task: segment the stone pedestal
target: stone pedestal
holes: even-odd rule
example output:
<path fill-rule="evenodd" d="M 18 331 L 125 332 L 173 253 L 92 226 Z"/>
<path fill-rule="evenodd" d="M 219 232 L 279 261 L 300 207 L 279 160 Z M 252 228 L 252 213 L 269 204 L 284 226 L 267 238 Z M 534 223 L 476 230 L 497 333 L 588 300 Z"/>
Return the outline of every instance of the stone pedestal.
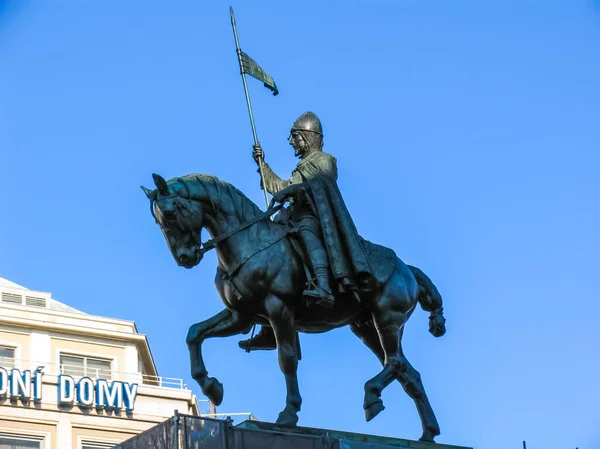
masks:
<path fill-rule="evenodd" d="M 372 435 L 333 430 L 315 428 L 299 427 L 281 427 L 274 424 L 259 421 L 247 420 L 234 427 L 237 429 L 244 429 L 249 431 L 268 432 L 275 434 L 282 438 L 289 436 L 290 442 L 296 438 L 301 436 L 311 438 L 317 438 L 327 447 L 343 449 L 391 449 L 395 448 L 416 449 L 473 449 L 468 447 L 434 443 L 430 443 L 404 439 Z"/>
<path fill-rule="evenodd" d="M 311 449 L 471 449 L 470 448 L 434 443 L 428 443 L 403 439 L 324 429 L 301 427 L 282 427 L 271 423 L 249 420 L 233 427 L 231 419 L 220 420 L 177 414 L 174 417 L 114 447 L 114 449 Z"/>

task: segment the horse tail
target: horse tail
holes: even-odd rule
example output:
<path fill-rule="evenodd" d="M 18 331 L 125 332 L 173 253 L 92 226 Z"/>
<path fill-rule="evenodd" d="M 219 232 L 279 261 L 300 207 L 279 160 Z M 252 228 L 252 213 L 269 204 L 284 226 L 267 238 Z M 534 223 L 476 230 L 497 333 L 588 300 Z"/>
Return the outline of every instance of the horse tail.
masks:
<path fill-rule="evenodd" d="M 438 290 L 428 276 L 421 270 L 413 266 L 408 265 L 409 268 L 417 281 L 419 286 L 418 301 L 423 310 L 430 312 L 429 323 L 429 332 L 436 337 L 444 335 L 446 331 L 445 322 L 446 321 L 443 315 L 443 307 L 442 298 Z"/>

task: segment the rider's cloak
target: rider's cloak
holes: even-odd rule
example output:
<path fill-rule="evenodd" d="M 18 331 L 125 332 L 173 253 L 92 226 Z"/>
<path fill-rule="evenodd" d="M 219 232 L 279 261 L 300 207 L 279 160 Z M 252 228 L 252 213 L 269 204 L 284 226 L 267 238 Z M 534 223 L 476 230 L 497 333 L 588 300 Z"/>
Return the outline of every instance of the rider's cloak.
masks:
<path fill-rule="evenodd" d="M 299 161 L 289 180 L 281 180 L 265 162 L 263 168 L 266 188 L 269 192 L 274 193 L 291 184 L 305 183 L 307 197 L 321 228 L 325 248 L 328 254 L 332 273 L 338 281 L 343 278 L 347 278 L 360 286 L 367 286 L 373 279 L 373 272 L 361 238 L 347 208 L 337 184 L 337 160 L 331 155 L 322 151 L 316 151 Z M 294 207 L 293 203 L 290 208 Z"/>

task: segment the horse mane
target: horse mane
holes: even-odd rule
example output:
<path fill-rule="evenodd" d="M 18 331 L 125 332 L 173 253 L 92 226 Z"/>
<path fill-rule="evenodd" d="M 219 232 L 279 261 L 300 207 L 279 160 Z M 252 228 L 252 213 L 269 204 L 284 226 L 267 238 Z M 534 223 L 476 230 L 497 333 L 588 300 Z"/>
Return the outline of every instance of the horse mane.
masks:
<path fill-rule="evenodd" d="M 227 195 L 231 201 L 233 207 L 233 211 L 226 210 L 221 206 L 221 210 L 226 213 L 232 213 L 241 221 L 255 217 L 262 212 L 259 207 L 242 192 L 231 184 L 212 175 L 194 173 L 167 180 L 168 185 L 179 182 L 187 186 L 187 183 L 199 183 L 207 193 L 208 199 L 211 203 L 213 210 L 218 210 L 215 206 L 215 201 L 220 203 L 223 207 L 223 195 Z"/>

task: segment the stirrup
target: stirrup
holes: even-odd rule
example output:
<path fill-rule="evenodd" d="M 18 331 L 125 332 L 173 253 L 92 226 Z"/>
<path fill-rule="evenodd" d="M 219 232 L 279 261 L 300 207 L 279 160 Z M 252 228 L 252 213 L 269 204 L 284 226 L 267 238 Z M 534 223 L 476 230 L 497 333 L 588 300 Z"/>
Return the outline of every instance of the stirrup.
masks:
<path fill-rule="evenodd" d="M 267 331 L 263 327 L 259 333 L 246 340 L 242 340 L 238 342 L 238 346 L 243 349 L 247 352 L 254 350 L 267 350 L 276 349 L 277 345 L 274 336 Z"/>
<path fill-rule="evenodd" d="M 334 297 L 332 293 L 324 289 L 311 281 L 307 287 L 308 287 L 303 293 L 304 296 L 308 296 L 315 299 L 311 302 L 318 305 L 326 308 L 330 308 L 334 306 Z"/>

